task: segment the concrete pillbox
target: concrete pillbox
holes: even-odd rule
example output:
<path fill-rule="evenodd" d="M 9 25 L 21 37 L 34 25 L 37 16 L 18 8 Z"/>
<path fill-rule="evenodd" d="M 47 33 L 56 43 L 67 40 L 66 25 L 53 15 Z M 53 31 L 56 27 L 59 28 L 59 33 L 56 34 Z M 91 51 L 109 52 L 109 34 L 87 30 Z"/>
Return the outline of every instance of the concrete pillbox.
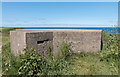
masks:
<path fill-rule="evenodd" d="M 35 48 L 36 51 L 39 52 L 46 52 L 50 46 L 51 50 L 52 48 L 53 53 L 59 52 L 60 45 L 64 42 L 66 42 L 70 47 L 72 51 L 76 53 L 77 52 L 83 51 L 86 52 L 96 52 L 101 50 L 101 36 L 102 30 L 89 30 L 73 29 L 18 29 L 14 31 L 10 31 L 10 35 L 11 49 L 12 52 L 16 57 L 20 51 L 21 55 L 23 53 L 23 49 L 26 48 L 27 45 L 28 49 Z"/>

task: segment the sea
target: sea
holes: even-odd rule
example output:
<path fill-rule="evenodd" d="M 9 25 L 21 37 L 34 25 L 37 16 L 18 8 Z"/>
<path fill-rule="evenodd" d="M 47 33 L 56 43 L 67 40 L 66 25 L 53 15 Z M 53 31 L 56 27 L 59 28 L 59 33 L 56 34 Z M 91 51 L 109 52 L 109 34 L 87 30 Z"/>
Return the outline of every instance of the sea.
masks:
<path fill-rule="evenodd" d="M 107 33 L 112 34 L 120 34 L 120 27 L 24 27 L 24 29 L 85 29 L 98 30 L 103 30 L 101 31 Z"/>

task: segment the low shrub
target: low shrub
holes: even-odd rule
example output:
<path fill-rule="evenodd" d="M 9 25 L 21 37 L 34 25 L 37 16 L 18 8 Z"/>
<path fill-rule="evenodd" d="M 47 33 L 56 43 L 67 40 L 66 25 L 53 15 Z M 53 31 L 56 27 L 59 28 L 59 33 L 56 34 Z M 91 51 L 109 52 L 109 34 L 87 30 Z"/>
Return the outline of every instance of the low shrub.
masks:
<path fill-rule="evenodd" d="M 103 33 L 102 36 L 102 51 L 100 52 L 100 56 L 101 60 L 100 58 L 101 61 L 106 61 L 111 64 L 111 67 L 118 67 L 118 57 L 119 51 L 118 53 L 119 49 L 118 51 L 118 44 L 119 46 L 118 42 L 119 42 L 118 34 L 111 34 Z M 117 72 L 117 69 L 116 70 Z"/>
<path fill-rule="evenodd" d="M 20 71 L 17 73 L 25 75 L 36 75 L 40 73 L 41 75 L 44 71 L 45 74 L 47 70 L 46 71 L 43 69 L 47 69 L 46 68 L 47 63 L 43 55 L 41 54 L 43 53 L 39 54 L 35 53 L 35 51 L 33 48 L 32 52 L 27 52 L 27 49 L 25 49 L 25 54 L 24 55 L 20 55 L 21 60 L 20 64 L 21 62 L 21 65 L 18 71 Z"/>
<path fill-rule="evenodd" d="M 65 57 L 69 54 L 68 52 L 69 48 L 67 44 L 65 43 L 61 44 L 63 45 L 60 49 L 61 53 L 60 57 L 57 58 L 57 59 L 51 55 L 51 50 L 49 47 L 48 52 L 49 53 L 45 54 L 41 52 L 40 54 L 36 53 L 35 49 L 32 49 L 30 50 L 31 52 L 28 51 L 28 49 L 24 49 L 25 53 L 24 55 L 20 55 L 21 60 L 20 63 L 21 65 L 19 69 L 18 74 L 27 75 L 53 75 L 61 73 L 57 71 L 61 71 L 63 68 L 67 68 L 67 67 L 69 63 L 67 62 Z"/>

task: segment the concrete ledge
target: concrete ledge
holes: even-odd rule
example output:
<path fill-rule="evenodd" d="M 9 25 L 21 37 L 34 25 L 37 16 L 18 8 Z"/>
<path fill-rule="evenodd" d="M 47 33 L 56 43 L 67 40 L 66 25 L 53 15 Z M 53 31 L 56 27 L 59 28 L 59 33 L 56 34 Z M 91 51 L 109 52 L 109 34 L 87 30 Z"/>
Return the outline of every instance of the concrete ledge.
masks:
<path fill-rule="evenodd" d="M 76 53 L 77 52 L 81 51 L 88 52 L 96 52 L 101 50 L 101 36 L 102 30 L 92 30 L 70 29 L 18 29 L 14 31 L 12 31 L 10 32 L 11 48 L 12 53 L 15 55 L 16 55 L 20 52 L 22 55 L 22 51 L 27 45 L 30 50 L 30 48 L 34 48 L 37 50 L 35 51 L 42 52 L 46 52 L 49 46 L 50 47 L 51 47 L 54 53 L 58 52 L 59 51 L 59 47 L 63 41 L 67 43 L 70 47 L 72 51 Z"/>

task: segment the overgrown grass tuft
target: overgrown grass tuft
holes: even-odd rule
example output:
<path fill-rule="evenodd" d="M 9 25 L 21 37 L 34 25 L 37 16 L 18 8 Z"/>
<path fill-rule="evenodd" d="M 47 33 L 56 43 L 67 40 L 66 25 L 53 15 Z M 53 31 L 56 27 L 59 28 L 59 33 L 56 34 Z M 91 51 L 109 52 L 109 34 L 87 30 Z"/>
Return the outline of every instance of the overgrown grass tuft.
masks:
<path fill-rule="evenodd" d="M 8 43 L 2 46 L 2 71 L 4 75 L 16 75 L 18 70 L 20 66 L 20 61 L 19 57 L 15 57 L 15 56 L 11 54 L 10 47 L 10 43 Z"/>
<path fill-rule="evenodd" d="M 113 71 L 118 72 L 118 63 L 119 55 L 118 57 L 119 51 L 118 47 L 119 49 L 118 45 L 119 47 L 119 34 L 113 34 L 115 35 L 111 34 L 103 33 L 102 35 L 102 39 L 103 45 L 102 43 L 103 47 L 102 45 L 102 51 L 100 53 L 100 59 L 101 61 L 105 61 L 111 65 L 111 68 L 113 68 Z"/>

